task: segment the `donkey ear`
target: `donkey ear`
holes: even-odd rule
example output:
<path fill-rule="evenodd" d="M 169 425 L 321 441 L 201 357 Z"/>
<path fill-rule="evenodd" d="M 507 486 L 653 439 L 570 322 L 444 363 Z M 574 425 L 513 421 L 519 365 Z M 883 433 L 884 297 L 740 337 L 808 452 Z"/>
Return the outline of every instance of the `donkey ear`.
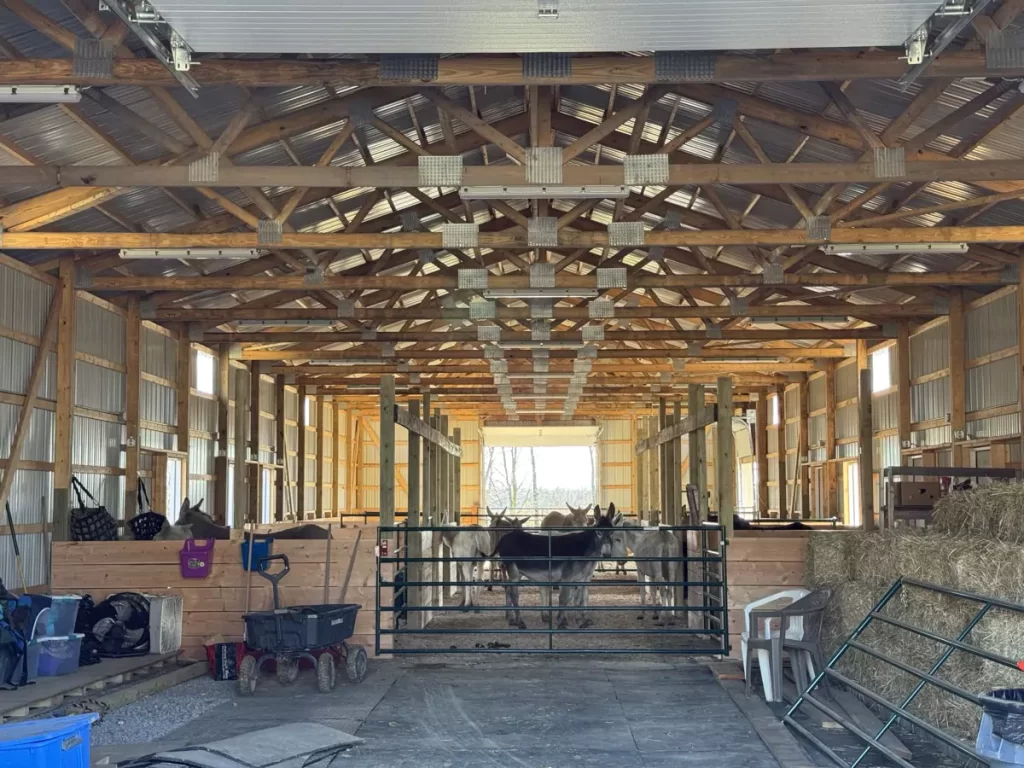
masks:
<path fill-rule="evenodd" d="M 607 515 L 612 516 L 616 514 L 616 508 L 613 502 L 611 503 L 610 503 L 607 510 Z"/>
<path fill-rule="evenodd" d="M 612 518 L 612 526 L 617 527 L 621 525 L 623 520 L 623 516 L 621 512 L 616 512 Z"/>
<path fill-rule="evenodd" d="M 178 514 L 182 515 L 190 509 L 191 505 L 188 496 L 183 501 L 180 509 Z"/>

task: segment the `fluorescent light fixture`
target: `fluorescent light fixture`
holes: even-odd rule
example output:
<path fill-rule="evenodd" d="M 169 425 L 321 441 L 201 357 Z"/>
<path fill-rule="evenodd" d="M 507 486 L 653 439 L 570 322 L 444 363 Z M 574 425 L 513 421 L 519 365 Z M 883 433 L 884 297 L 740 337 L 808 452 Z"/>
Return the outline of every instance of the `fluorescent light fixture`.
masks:
<path fill-rule="evenodd" d="M 845 317 L 835 316 L 782 316 L 771 318 L 751 318 L 749 322 L 753 325 L 776 325 L 786 323 L 841 323 L 845 321 Z M 855 316 L 856 312 L 856 305 L 851 305 L 850 314 Z"/>
<path fill-rule="evenodd" d="M 336 366 L 340 367 L 347 366 L 364 366 L 368 365 L 377 366 L 391 366 L 395 363 L 376 358 L 346 358 L 344 359 L 311 360 L 311 363 L 317 366 Z M 272 334 L 267 337 L 272 342 Z"/>
<path fill-rule="evenodd" d="M 507 378 L 512 379 L 543 379 L 547 380 L 564 379 L 570 379 L 573 375 L 567 372 L 565 373 L 510 373 Z"/>
<path fill-rule="evenodd" d="M 847 256 L 860 255 L 884 255 L 917 253 L 966 254 L 969 249 L 968 244 L 964 242 L 957 243 L 949 242 L 947 243 L 897 244 L 893 243 L 851 244 L 831 244 L 823 246 L 823 251 L 829 255 Z"/>
<path fill-rule="evenodd" d="M 5 85 L 0 87 L 0 103 L 78 103 L 82 97 L 80 87 L 73 85 Z"/>
<path fill-rule="evenodd" d="M 482 292 L 484 297 L 488 299 L 523 299 L 576 298 L 596 298 L 598 294 L 597 289 L 575 288 L 515 288 L 513 289 L 486 289 Z"/>
<path fill-rule="evenodd" d="M 565 341 L 546 341 L 525 340 L 521 341 L 514 341 L 502 342 L 497 345 L 502 350 L 527 348 L 530 349 L 580 349 L 585 345 L 581 342 Z"/>
<path fill-rule="evenodd" d="M 263 251 L 256 249 L 232 248 L 217 249 L 213 248 L 172 248 L 150 249 L 137 248 L 135 249 L 120 249 L 119 256 L 123 259 L 185 259 L 208 260 L 225 259 L 242 260 L 258 258 L 263 255 Z"/>
<path fill-rule="evenodd" d="M 458 190 L 462 200 L 523 200 L 543 198 L 562 199 L 623 199 L 629 196 L 629 188 L 624 185 L 589 185 L 585 186 L 543 185 L 526 185 L 463 186 Z"/>
<path fill-rule="evenodd" d="M 327 327 L 333 326 L 337 321 L 328 319 L 290 319 L 282 320 L 263 319 L 257 320 L 236 321 L 242 325 L 264 327 L 304 327 L 308 326 Z"/>

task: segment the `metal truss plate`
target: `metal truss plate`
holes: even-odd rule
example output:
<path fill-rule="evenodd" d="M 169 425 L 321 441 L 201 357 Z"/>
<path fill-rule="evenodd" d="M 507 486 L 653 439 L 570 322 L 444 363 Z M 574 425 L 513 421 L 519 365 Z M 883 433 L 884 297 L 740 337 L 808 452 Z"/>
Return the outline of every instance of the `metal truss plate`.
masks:
<path fill-rule="evenodd" d="M 706 323 L 705 328 L 706 334 L 708 339 L 722 339 L 723 335 L 721 326 L 716 324 Z"/>
<path fill-rule="evenodd" d="M 762 273 L 764 284 L 775 285 L 782 284 L 784 280 L 783 273 L 783 264 L 767 263 L 763 267 Z"/>
<path fill-rule="evenodd" d="M 1024 32 L 1014 31 L 989 35 L 985 45 L 986 55 L 986 63 L 989 68 L 996 69 L 1019 69 L 1024 68 Z"/>
<path fill-rule="evenodd" d="M 436 80 L 438 76 L 439 56 L 435 54 L 382 54 L 379 63 L 379 75 L 382 80 L 402 81 L 411 80 L 417 80 L 428 82 Z"/>
<path fill-rule="evenodd" d="M 421 384 L 421 373 L 412 372 L 408 374 L 409 383 L 413 385 L 417 385 Z"/>
<path fill-rule="evenodd" d="M 74 265 L 74 281 L 76 288 L 82 288 L 87 289 L 92 287 L 92 273 L 87 270 L 85 266 L 81 264 Z M 0 239 L 0 244 L 2 244 L 2 239 Z"/>
<path fill-rule="evenodd" d="M 528 220 L 527 235 L 527 244 L 531 247 L 556 247 L 558 243 L 557 217 L 533 217 Z"/>
<path fill-rule="evenodd" d="M 492 345 L 488 345 L 484 347 L 485 359 L 491 360 L 504 359 L 504 351 L 499 347 Z"/>
<path fill-rule="evenodd" d="M 544 359 L 546 360 L 550 358 L 550 351 L 545 348 L 538 348 L 532 350 L 532 357 L 535 359 Z"/>
<path fill-rule="evenodd" d="M 430 249 L 417 249 L 417 255 L 418 263 L 423 264 L 430 264 L 436 262 L 436 253 Z"/>
<path fill-rule="evenodd" d="M 488 279 L 489 273 L 486 269 L 478 268 L 463 268 L 458 271 L 458 289 L 463 290 L 485 290 L 488 286 Z"/>
<path fill-rule="evenodd" d="M 578 350 L 577 354 L 580 359 L 596 359 L 598 351 L 597 347 L 592 344 L 587 344 Z"/>
<path fill-rule="evenodd" d="M 669 181 L 669 158 L 667 154 L 643 154 L 639 155 L 627 155 L 624 160 L 624 184 L 632 186 L 659 185 L 667 185 Z"/>
<path fill-rule="evenodd" d="M 530 265 L 529 284 L 531 288 L 555 288 L 555 279 L 554 264 L 547 262 L 537 262 Z"/>
<path fill-rule="evenodd" d="M 408 232 L 418 232 L 424 230 L 420 217 L 415 211 L 405 210 L 400 212 L 399 216 L 402 229 Z"/>
<path fill-rule="evenodd" d="M 348 106 L 348 116 L 355 128 L 360 128 L 370 123 L 374 117 L 374 112 L 369 100 L 361 96 L 349 99 Z"/>
<path fill-rule="evenodd" d="M 579 358 L 573 361 L 574 376 L 580 374 L 585 375 L 591 372 L 593 367 L 593 362 L 591 359 Z"/>
<path fill-rule="evenodd" d="M 673 370 L 677 372 L 684 371 L 688 363 L 688 359 L 684 358 L 674 358 L 672 362 Z"/>
<path fill-rule="evenodd" d="M 615 307 L 614 302 L 608 299 L 595 299 L 588 304 L 588 316 L 592 319 L 607 319 L 614 318 L 615 314 Z"/>
<path fill-rule="evenodd" d="M 711 116 L 719 128 L 727 128 L 732 126 L 738 111 L 738 104 L 735 99 L 727 98 L 723 98 L 715 102 L 712 111 Z"/>
<path fill-rule="evenodd" d="M 664 258 L 665 250 L 663 246 L 653 246 L 648 251 L 648 259 L 657 263 L 664 263 Z"/>
<path fill-rule="evenodd" d="M 477 340 L 484 342 L 496 342 L 500 341 L 501 335 L 501 329 L 496 326 L 482 326 L 477 326 Z"/>
<path fill-rule="evenodd" d="M 553 319 L 553 307 L 554 301 L 551 299 L 531 299 L 527 302 L 530 308 L 531 317 L 535 319 Z"/>
<path fill-rule="evenodd" d="M 654 56 L 655 60 L 655 79 L 659 82 L 678 82 L 691 81 L 702 82 L 709 81 L 714 77 L 716 57 L 712 54 L 677 51 L 657 51 Z"/>
<path fill-rule="evenodd" d="M 807 235 L 809 240 L 829 240 L 831 237 L 831 220 L 829 216 L 814 216 L 807 220 Z"/>
<path fill-rule="evenodd" d="M 380 345 L 380 353 L 381 357 L 388 358 L 392 358 L 396 357 L 395 352 L 394 344 L 390 343 L 384 343 Z"/>
<path fill-rule="evenodd" d="M 470 320 L 489 319 L 494 319 L 496 316 L 496 306 L 495 302 L 487 300 L 472 300 L 469 304 L 468 310 Z"/>
<path fill-rule="evenodd" d="M 748 302 L 746 299 L 738 297 L 729 298 L 729 304 L 730 312 L 735 315 L 740 315 L 746 313 L 748 310 Z"/>
<path fill-rule="evenodd" d="M 259 245 L 277 245 L 281 244 L 283 236 L 283 223 L 275 219 L 261 218 L 258 223 L 257 235 L 258 237 L 257 241 Z"/>
<path fill-rule="evenodd" d="M 307 269 L 303 277 L 304 285 L 314 287 L 323 286 L 325 281 L 324 279 L 325 275 L 323 265 L 319 265 L 315 267 Z"/>
<path fill-rule="evenodd" d="M 373 341 L 377 340 L 377 331 L 374 329 L 369 329 L 365 328 L 360 331 L 360 339 L 363 341 Z"/>
<path fill-rule="evenodd" d="M 508 364 L 506 360 L 502 359 L 492 359 L 489 361 L 490 369 L 492 375 L 498 375 L 507 374 L 508 368 Z"/>
<path fill-rule="evenodd" d="M 537 358 L 533 358 L 533 371 L 536 373 L 549 373 L 549 360 L 545 359 Z"/>
<path fill-rule="evenodd" d="M 479 226 L 474 223 L 444 223 L 441 228 L 442 240 L 442 247 L 446 249 L 466 249 L 479 247 Z"/>
<path fill-rule="evenodd" d="M 355 301 L 348 299 L 339 299 L 337 307 L 337 316 L 340 318 L 354 318 L 356 313 Z"/>
<path fill-rule="evenodd" d="M 528 184 L 562 184 L 562 149 L 558 147 L 531 147 L 526 150 L 525 176 Z"/>
<path fill-rule="evenodd" d="M 74 47 L 72 67 L 72 75 L 76 78 L 99 79 L 113 79 L 113 71 L 114 42 L 110 40 L 87 39 L 77 38 Z"/>
<path fill-rule="evenodd" d="M 587 325 L 582 330 L 582 338 L 584 342 L 599 341 L 603 341 L 605 338 L 605 329 L 603 325 Z"/>
<path fill-rule="evenodd" d="M 457 187 L 462 185 L 464 170 L 462 155 L 423 155 L 418 158 L 418 187 Z"/>
<path fill-rule="evenodd" d="M 669 386 L 672 382 L 672 372 L 663 372 L 659 374 L 659 382 L 663 385 Z"/>
<path fill-rule="evenodd" d="M 564 79 L 571 76 L 572 68 L 572 55 L 568 53 L 522 53 L 522 77 L 527 80 L 542 79 Z"/>
<path fill-rule="evenodd" d="M 628 273 L 626 267 L 606 267 L 596 269 L 597 289 L 626 289 L 628 285 Z"/>
<path fill-rule="evenodd" d="M 608 230 L 609 246 L 614 248 L 635 247 L 643 245 L 645 237 L 645 230 L 642 222 L 613 222 L 608 225 Z"/>
<path fill-rule="evenodd" d="M 221 156 L 219 152 L 212 152 L 190 163 L 187 167 L 187 174 L 189 183 L 198 185 L 216 183 L 219 178 L 219 168 Z"/>
<path fill-rule="evenodd" d="M 876 178 L 882 179 L 903 177 L 906 171 L 905 160 L 905 151 L 903 147 L 883 148 L 875 149 L 873 153 L 874 174 Z"/>
<path fill-rule="evenodd" d="M 933 310 L 936 315 L 948 315 L 950 310 L 949 298 L 942 296 L 936 296 L 933 300 Z"/>
<path fill-rule="evenodd" d="M 536 341 L 550 341 L 551 337 L 551 328 L 549 323 L 544 320 L 535 320 L 531 322 L 531 340 Z"/>

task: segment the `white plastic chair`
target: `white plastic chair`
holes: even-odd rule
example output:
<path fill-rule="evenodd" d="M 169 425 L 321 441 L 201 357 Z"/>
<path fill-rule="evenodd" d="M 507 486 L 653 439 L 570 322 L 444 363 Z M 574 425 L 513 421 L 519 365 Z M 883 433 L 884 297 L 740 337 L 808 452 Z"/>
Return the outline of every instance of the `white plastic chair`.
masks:
<path fill-rule="evenodd" d="M 749 681 L 751 672 L 748 645 L 752 636 L 755 641 L 777 641 L 781 646 L 780 629 L 771 627 L 771 620 L 764 620 L 759 627 L 751 627 L 751 613 L 760 607 L 780 601 L 787 600 L 792 603 L 810 594 L 809 589 L 797 588 L 776 593 L 747 604 L 744 609 L 744 630 L 741 636 L 741 651 L 744 668 L 744 679 Z M 775 689 L 773 682 L 771 664 L 771 654 L 768 648 L 760 647 L 757 650 L 758 665 L 766 699 L 770 702 L 775 701 Z M 794 617 L 791 621 L 786 633 L 787 640 L 803 640 L 803 617 Z M 781 675 L 781 668 L 777 673 Z"/>

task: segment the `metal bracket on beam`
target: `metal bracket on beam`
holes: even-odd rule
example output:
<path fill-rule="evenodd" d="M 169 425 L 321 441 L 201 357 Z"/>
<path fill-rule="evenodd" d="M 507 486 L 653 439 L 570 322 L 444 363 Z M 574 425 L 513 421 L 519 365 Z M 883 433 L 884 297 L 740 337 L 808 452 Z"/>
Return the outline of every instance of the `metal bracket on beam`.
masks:
<path fill-rule="evenodd" d="M 189 52 L 182 39 L 172 29 L 170 35 L 172 43 L 171 50 L 152 33 L 153 25 L 140 23 L 136 18 L 133 5 L 125 0 L 104 0 L 108 9 L 120 19 L 193 97 L 198 97 L 199 83 L 187 72 L 189 61 Z M 165 23 L 161 17 L 158 23 Z"/>
<path fill-rule="evenodd" d="M 722 98 L 715 102 L 712 110 L 711 117 L 714 118 L 716 125 L 719 129 L 726 128 L 731 128 L 738 112 L 738 104 L 735 99 L 727 98 Z"/>
<path fill-rule="evenodd" d="M 985 47 L 986 55 L 986 64 L 988 68 L 997 69 L 1019 69 L 1024 68 L 1024 33 L 1017 31 L 995 33 L 987 36 Z"/>
<path fill-rule="evenodd" d="M 381 357 L 386 358 L 393 358 L 396 356 L 394 344 L 390 343 L 384 343 L 380 345 L 380 353 Z"/>
<path fill-rule="evenodd" d="M 320 286 L 324 285 L 325 280 L 324 265 L 319 265 L 314 268 L 307 269 L 304 275 L 303 281 L 304 285 L 312 287 Z"/>
<path fill-rule="evenodd" d="M 730 312 L 735 315 L 740 315 L 746 313 L 749 307 L 748 302 L 745 298 L 735 297 L 729 299 Z"/>
<path fill-rule="evenodd" d="M 421 374 L 416 372 L 412 372 L 408 374 L 409 384 L 413 385 L 417 385 L 421 384 Z"/>
<path fill-rule="evenodd" d="M 500 341 L 501 335 L 501 329 L 497 326 L 486 326 L 482 325 L 477 327 L 477 340 L 483 342 L 496 342 Z"/>
<path fill-rule="evenodd" d="M 204 337 L 204 333 L 203 326 L 198 323 L 188 323 L 187 326 L 188 340 L 195 342 L 201 342 Z"/>
<path fill-rule="evenodd" d="M 562 184 L 562 149 L 558 147 L 530 147 L 526 151 L 525 175 L 528 184 Z"/>
<path fill-rule="evenodd" d="M 492 359 L 488 361 L 491 373 L 496 375 L 507 374 L 508 368 L 508 364 L 506 360 L 502 359 Z"/>
<path fill-rule="evenodd" d="M 525 80 L 548 79 L 563 79 L 571 77 L 572 67 L 572 55 L 568 53 L 521 53 L 522 63 L 522 75 Z"/>
<path fill-rule="evenodd" d="M 762 275 L 764 284 L 769 285 L 778 285 L 784 283 L 784 271 L 782 263 L 767 263 L 763 266 Z"/>
<path fill-rule="evenodd" d="M 354 318 L 356 313 L 355 301 L 348 299 L 339 299 L 337 306 L 337 316 L 340 318 Z"/>
<path fill-rule="evenodd" d="M 596 269 L 596 274 L 597 288 L 601 290 L 614 289 L 626 289 L 628 285 L 628 275 L 627 268 L 623 267 L 606 267 Z"/>
<path fill-rule="evenodd" d="M 624 184 L 632 186 L 667 185 L 669 181 L 669 158 L 667 154 L 642 154 L 640 155 L 627 155 L 624 160 Z"/>
<path fill-rule="evenodd" d="M 533 320 L 531 323 L 531 340 L 536 341 L 550 341 L 551 337 L 551 328 L 549 323 L 545 320 Z"/>
<path fill-rule="evenodd" d="M 614 302 L 609 299 L 595 299 L 588 304 L 588 315 L 590 319 L 610 319 L 615 317 L 615 307 Z"/>
<path fill-rule="evenodd" d="M 898 178 L 904 177 L 906 171 L 905 158 L 905 151 L 903 147 L 875 149 L 873 153 L 874 174 L 877 179 Z"/>
<path fill-rule="evenodd" d="M 423 155 L 418 157 L 418 187 L 457 187 L 462 185 L 464 170 L 463 157 L 459 155 Z"/>
<path fill-rule="evenodd" d="M 217 182 L 219 178 L 219 169 L 221 157 L 220 152 L 210 152 L 204 156 L 190 163 L 187 167 L 187 174 L 189 182 L 196 185 L 211 184 Z"/>
<path fill-rule="evenodd" d="M 360 339 L 363 341 L 376 341 L 378 336 L 377 331 L 374 329 L 363 328 L 360 332 Z"/>
<path fill-rule="evenodd" d="M 545 358 L 535 358 L 533 360 L 533 369 L 534 373 L 548 373 L 550 369 L 549 360 Z"/>
<path fill-rule="evenodd" d="M 446 249 L 464 249 L 475 248 L 479 246 L 479 226 L 474 223 L 445 223 L 441 225 L 442 247 Z"/>
<path fill-rule="evenodd" d="M 582 338 L 584 342 L 588 342 L 605 341 L 605 327 L 602 325 L 589 325 L 582 328 Z"/>
<path fill-rule="evenodd" d="M 368 99 L 362 96 L 349 99 L 348 108 L 348 116 L 352 124 L 356 128 L 362 128 L 371 122 L 375 116 L 373 108 Z"/>
<path fill-rule="evenodd" d="M 74 265 L 75 287 L 78 288 L 88 289 L 92 287 L 92 273 L 87 270 L 83 265 Z"/>
<path fill-rule="evenodd" d="M 928 26 L 930 19 L 916 31 L 907 42 L 908 59 L 916 58 L 918 51 L 911 52 L 911 46 L 919 47 L 922 28 L 924 32 L 925 51 L 918 62 L 910 61 L 915 65 L 897 81 L 904 92 L 928 69 L 938 55 L 942 53 L 978 15 L 994 1 L 992 0 L 975 0 L 969 7 L 965 5 L 962 13 L 951 23 L 943 29 L 929 47 L 928 43 Z"/>
<path fill-rule="evenodd" d="M 672 363 L 673 371 L 678 372 L 684 372 L 689 361 L 687 358 L 673 358 Z"/>
<path fill-rule="evenodd" d="M 531 299 L 527 301 L 530 308 L 531 319 L 553 319 L 553 305 L 554 303 L 552 299 Z"/>
<path fill-rule="evenodd" d="M 528 220 L 527 235 L 527 244 L 531 247 L 556 247 L 558 243 L 557 219 L 554 217 L 533 217 Z"/>
<path fill-rule="evenodd" d="M 496 316 L 496 303 L 488 300 L 472 300 L 469 304 L 469 317 L 472 320 L 487 319 L 494 319 Z"/>
<path fill-rule="evenodd" d="M 898 325 L 894 322 L 888 322 L 881 325 L 881 331 L 884 338 L 897 338 L 898 334 Z"/>
<path fill-rule="evenodd" d="M 555 288 L 555 283 L 554 263 L 546 262 L 536 262 L 530 265 L 529 284 L 531 288 Z"/>
<path fill-rule="evenodd" d="M 608 226 L 608 232 L 609 246 L 615 248 L 634 247 L 643 246 L 645 238 L 645 230 L 642 222 L 611 222 Z"/>
<path fill-rule="evenodd" d="M 102 40 L 77 38 L 74 47 L 72 67 L 72 75 L 76 78 L 99 79 L 113 79 L 113 61 L 115 44 L 112 40 Z"/>
<path fill-rule="evenodd" d="M 379 64 L 379 75 L 382 80 L 400 81 L 415 80 L 426 82 L 434 81 L 438 78 L 439 56 L 435 54 L 381 54 Z"/>
<path fill-rule="evenodd" d="M 485 359 L 491 360 L 504 359 L 504 351 L 499 347 L 492 345 L 488 345 L 484 347 L 484 353 Z"/>
<path fill-rule="evenodd" d="M 829 240 L 831 237 L 831 220 L 829 216 L 813 216 L 807 220 L 807 235 L 809 240 Z"/>
<path fill-rule="evenodd" d="M 154 300 L 150 299 L 146 299 L 139 302 L 140 319 L 152 321 L 156 319 L 157 306 Z"/>
<path fill-rule="evenodd" d="M 481 268 L 465 268 L 457 270 L 458 280 L 458 289 L 478 291 L 487 289 L 489 273 L 488 270 Z"/>
<path fill-rule="evenodd" d="M 707 323 L 706 322 L 705 327 L 706 334 L 708 339 L 723 339 L 723 330 L 721 326 L 717 324 Z"/>
<path fill-rule="evenodd" d="M 654 56 L 655 60 L 655 79 L 659 82 L 708 82 L 714 77 L 716 57 L 712 54 L 687 52 L 683 51 L 656 51 Z"/>
<path fill-rule="evenodd" d="M 283 237 L 283 226 L 282 222 L 275 219 L 261 218 L 258 223 L 257 236 L 258 245 L 262 246 L 277 245 L 281 244 Z"/>
<path fill-rule="evenodd" d="M 590 360 L 597 358 L 598 350 L 596 346 L 592 344 L 587 344 L 578 350 L 577 354 L 578 358 Z"/>

